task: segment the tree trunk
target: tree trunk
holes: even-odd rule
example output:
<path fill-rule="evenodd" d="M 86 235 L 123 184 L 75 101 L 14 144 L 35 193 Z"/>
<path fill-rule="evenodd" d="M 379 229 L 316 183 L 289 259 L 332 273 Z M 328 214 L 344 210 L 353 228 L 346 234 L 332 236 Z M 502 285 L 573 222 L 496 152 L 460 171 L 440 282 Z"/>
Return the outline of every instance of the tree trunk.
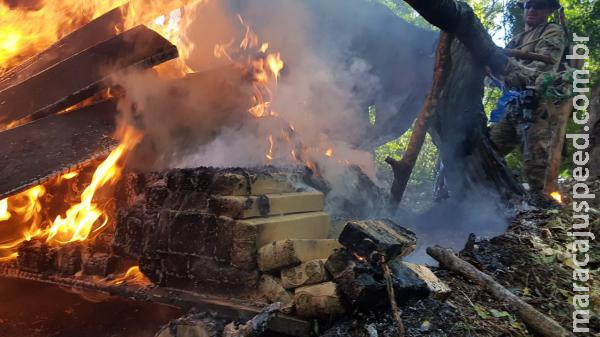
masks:
<path fill-rule="evenodd" d="M 488 190 L 505 198 L 523 194 L 523 190 L 511 173 L 505 166 L 502 159 L 492 147 L 487 134 L 486 118 L 483 112 L 482 98 L 483 90 L 484 67 L 474 61 L 471 54 L 464 45 L 455 39 L 451 45 L 449 75 L 445 82 L 438 100 L 437 109 L 433 118 L 430 132 L 435 143 L 438 147 L 442 160 L 445 183 L 451 196 L 460 197 L 473 190 Z"/>
<path fill-rule="evenodd" d="M 486 119 L 482 105 L 484 69 L 488 67 L 494 74 L 504 74 L 508 58 L 493 41 L 470 7 L 464 3 L 451 0 L 407 0 L 405 1 L 424 17 L 427 21 L 445 31 L 454 34 L 460 42 L 453 41 L 451 49 L 450 74 L 441 93 L 431 132 L 435 142 L 440 150 L 446 183 L 451 194 L 460 197 L 475 187 L 483 187 L 489 189 L 506 198 L 523 194 L 523 189 L 504 165 L 502 160 L 492 147 L 487 134 Z"/>
<path fill-rule="evenodd" d="M 437 46 L 433 83 L 419 115 L 413 125 L 412 134 L 407 148 L 400 161 L 394 159 L 390 157 L 386 158 L 386 162 L 391 165 L 394 175 L 394 180 L 391 189 L 392 204 L 395 208 L 401 201 L 409 179 L 414 167 L 422 147 L 428 130 L 430 125 L 431 116 L 437 107 L 438 99 L 446 77 L 447 77 L 450 46 L 453 38 L 447 33 L 442 32 Z"/>

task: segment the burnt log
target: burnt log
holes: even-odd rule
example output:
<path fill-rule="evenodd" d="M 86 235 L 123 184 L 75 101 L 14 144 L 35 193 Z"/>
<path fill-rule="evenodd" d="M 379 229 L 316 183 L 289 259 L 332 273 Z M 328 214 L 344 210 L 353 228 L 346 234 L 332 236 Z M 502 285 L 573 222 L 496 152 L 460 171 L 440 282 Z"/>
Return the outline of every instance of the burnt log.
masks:
<path fill-rule="evenodd" d="M 174 58 L 178 56 L 177 48 L 157 33 L 143 26 L 138 26 L 113 38 L 98 44 L 55 65 L 19 83 L 0 92 L 0 122 L 8 123 L 26 118 L 31 119 L 36 119 L 67 108 L 107 87 L 107 80 L 111 74 L 130 68 L 147 68 Z"/>
<path fill-rule="evenodd" d="M 376 253 L 383 254 L 388 262 L 398 256 L 405 256 L 414 251 L 416 244 L 416 236 L 413 232 L 398 225 L 389 220 L 365 220 L 363 221 L 350 221 L 347 223 L 339 237 L 339 242 L 350 250 L 369 260 Z"/>
<path fill-rule="evenodd" d="M 41 183 L 57 175 L 77 167 L 95 159 L 105 156 L 118 144 L 110 137 L 115 129 L 116 106 L 111 100 L 64 114 L 52 116 L 0 133 L 0 157 L 3 163 L 0 169 L 0 199 L 11 195 Z"/>

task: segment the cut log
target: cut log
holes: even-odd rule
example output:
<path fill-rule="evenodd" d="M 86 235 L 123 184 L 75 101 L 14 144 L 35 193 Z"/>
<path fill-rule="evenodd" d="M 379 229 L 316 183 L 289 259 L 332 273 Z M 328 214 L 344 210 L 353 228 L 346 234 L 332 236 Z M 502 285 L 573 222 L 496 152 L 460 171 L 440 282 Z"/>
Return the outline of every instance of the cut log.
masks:
<path fill-rule="evenodd" d="M 339 242 L 347 248 L 352 251 L 367 259 L 371 258 L 373 253 L 379 253 L 384 255 L 388 261 L 393 259 L 398 256 L 405 256 L 414 251 L 416 244 L 416 236 L 413 232 L 398 225 L 389 220 L 366 220 L 362 221 L 350 221 L 347 223 L 339 237 Z"/>
<path fill-rule="evenodd" d="M 0 122 L 8 123 L 22 119 L 26 117 L 35 119 L 65 109 L 81 100 L 90 96 L 107 86 L 106 79 L 112 74 L 132 67 L 139 68 L 147 68 L 174 58 L 178 56 L 177 48 L 157 33 L 143 26 L 138 26 L 120 35 L 100 43 L 21 82 L 0 92 Z"/>
<path fill-rule="evenodd" d="M 478 270 L 472 265 L 456 256 L 450 249 L 435 246 L 427 248 L 427 253 L 439 262 L 441 266 L 449 270 L 460 274 L 483 287 L 498 300 L 506 303 L 518 317 L 522 319 L 532 330 L 542 336 L 551 337 L 565 337 L 573 335 L 552 319 L 537 310 L 532 306 L 524 301 L 500 284 L 490 276 Z"/>
<path fill-rule="evenodd" d="M 3 163 L 0 169 L 0 199 L 46 181 L 54 176 L 65 172 L 87 162 L 107 155 L 118 143 L 109 137 L 114 132 L 116 109 L 114 102 L 108 101 L 64 114 L 52 116 L 0 133 L 0 157 Z"/>

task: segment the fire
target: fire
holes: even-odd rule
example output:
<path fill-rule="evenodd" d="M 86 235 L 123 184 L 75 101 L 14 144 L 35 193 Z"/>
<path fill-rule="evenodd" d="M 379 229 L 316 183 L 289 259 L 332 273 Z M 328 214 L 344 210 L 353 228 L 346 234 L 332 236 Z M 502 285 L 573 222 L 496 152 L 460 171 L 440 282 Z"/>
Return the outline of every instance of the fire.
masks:
<path fill-rule="evenodd" d="M 268 140 L 269 144 L 269 148 L 267 153 L 266 156 L 269 161 L 272 161 L 273 159 L 273 144 L 274 146 L 273 140 L 273 136 L 271 135 L 269 135 Z"/>
<path fill-rule="evenodd" d="M 11 224 L 17 224 L 23 230 L 18 237 L 7 241 L 0 242 L 0 258 L 5 260 L 16 257 L 15 250 L 22 242 L 34 238 L 45 238 L 49 244 L 63 244 L 75 241 L 84 241 L 94 233 L 99 233 L 107 224 L 109 220 L 108 216 L 102 208 L 94 202 L 94 197 L 101 188 L 114 183 L 120 175 L 122 167 L 121 160 L 126 153 L 132 149 L 141 139 L 141 135 L 136 129 L 126 128 L 122 133 L 122 139 L 118 147 L 110 153 L 108 157 L 98 166 L 93 175 L 91 183 L 85 188 L 81 195 L 80 202 L 71 206 L 64 215 L 58 215 L 54 221 L 47 220 L 43 223 L 42 198 L 46 192 L 45 186 L 39 185 L 3 200 L 0 204 L 0 213 L 12 215 L 4 220 L 0 220 L 0 224 L 11 219 Z M 62 175 L 60 179 L 71 179 L 78 175 L 77 171 Z M 6 205 L 6 210 L 1 209 Z"/>
<path fill-rule="evenodd" d="M 110 282 L 115 285 L 126 284 L 137 285 L 144 286 L 152 284 L 144 275 L 140 270 L 139 266 L 135 266 L 130 268 L 129 268 L 125 274 L 116 278 Z"/>
<path fill-rule="evenodd" d="M 559 203 L 561 204 L 563 203 L 562 199 L 562 195 L 559 192 L 555 191 L 550 193 L 550 196 Z"/>
<path fill-rule="evenodd" d="M 325 151 L 325 155 L 328 157 L 332 157 L 334 153 L 332 148 L 330 148 Z"/>
<path fill-rule="evenodd" d="M 8 199 L 6 198 L 1 200 L 0 201 L 0 221 L 5 221 L 11 218 L 11 214 L 8 210 Z"/>
<path fill-rule="evenodd" d="M 83 25 L 117 7 L 121 6 L 122 12 L 124 18 L 122 26 L 115 27 L 115 35 L 140 24 L 146 24 L 170 41 L 178 46 L 181 57 L 181 67 L 183 71 L 192 71 L 184 63 L 193 47 L 185 37 L 185 32 L 188 22 L 183 16 L 180 8 L 185 7 L 193 10 L 206 0 L 114 0 L 92 1 L 70 0 L 38 0 L 35 8 L 17 7 L 12 8 L 4 2 L 0 2 L 0 74 L 49 47 L 57 41 Z"/>
<path fill-rule="evenodd" d="M 78 176 L 79 174 L 78 172 L 74 171 L 62 175 L 61 178 L 65 180 L 69 180 L 74 178 Z"/>

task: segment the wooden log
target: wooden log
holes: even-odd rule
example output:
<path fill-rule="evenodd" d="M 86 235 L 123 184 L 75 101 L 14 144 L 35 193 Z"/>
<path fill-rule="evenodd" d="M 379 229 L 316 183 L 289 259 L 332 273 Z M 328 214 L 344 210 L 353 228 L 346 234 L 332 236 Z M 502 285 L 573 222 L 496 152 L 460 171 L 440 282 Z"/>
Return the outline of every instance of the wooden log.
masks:
<path fill-rule="evenodd" d="M 107 86 L 106 80 L 110 75 L 128 68 L 147 68 L 174 58 L 178 56 L 177 48 L 157 33 L 143 26 L 138 26 L 118 36 L 98 44 L 55 65 L 50 68 L 0 92 L 0 122 L 8 123 L 22 119 L 26 117 L 36 119 L 67 108 L 83 99 L 92 95 Z"/>
<path fill-rule="evenodd" d="M 111 100 L 64 114 L 52 116 L 0 133 L 0 160 L 4 163 L 0 169 L 0 199 L 41 183 L 51 178 L 92 160 L 105 156 L 116 146 L 117 142 L 110 138 L 115 129 L 116 105 Z"/>
<path fill-rule="evenodd" d="M 431 117 L 436 108 L 439 94 L 443 86 L 443 83 L 447 75 L 448 65 L 449 50 L 452 39 L 448 33 L 441 32 L 436 53 L 435 68 L 432 86 L 419 114 L 413 125 L 411 137 L 407 148 L 400 161 L 398 161 L 390 157 L 385 160 L 392 167 L 394 178 L 391 189 L 392 202 L 391 206 L 396 207 L 400 203 L 412 172 L 424 142 L 430 123 Z"/>
<path fill-rule="evenodd" d="M 537 310 L 504 287 L 490 276 L 478 270 L 472 265 L 456 256 L 450 249 L 446 249 L 439 246 L 427 247 L 427 253 L 439 262 L 441 266 L 449 270 L 460 274 L 483 287 L 493 296 L 498 300 L 506 303 L 520 319 L 524 321 L 526 325 L 539 335 L 549 337 L 565 337 L 573 335 L 552 319 Z"/>

